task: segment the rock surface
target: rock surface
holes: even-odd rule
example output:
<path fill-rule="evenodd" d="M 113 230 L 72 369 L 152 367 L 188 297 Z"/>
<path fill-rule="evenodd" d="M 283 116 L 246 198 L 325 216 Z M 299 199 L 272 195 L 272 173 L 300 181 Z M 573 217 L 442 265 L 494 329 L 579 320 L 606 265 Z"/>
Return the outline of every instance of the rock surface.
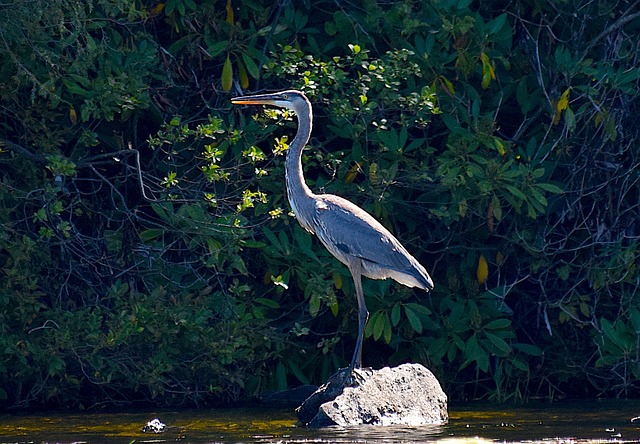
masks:
<path fill-rule="evenodd" d="M 430 371 L 420 364 L 404 364 L 394 368 L 384 368 L 379 370 L 359 369 L 353 377 L 344 369 L 335 374 L 296 410 L 299 420 L 306 425 L 313 427 L 320 427 L 332 425 L 357 425 L 364 424 L 387 425 L 399 424 L 407 425 L 442 424 L 448 421 L 447 398 L 438 381 Z"/>
<path fill-rule="evenodd" d="M 160 433 L 164 433 L 167 426 L 163 423 L 157 418 L 155 418 L 147 423 L 142 429 L 143 434 L 144 433 L 154 433 L 158 434 Z"/>

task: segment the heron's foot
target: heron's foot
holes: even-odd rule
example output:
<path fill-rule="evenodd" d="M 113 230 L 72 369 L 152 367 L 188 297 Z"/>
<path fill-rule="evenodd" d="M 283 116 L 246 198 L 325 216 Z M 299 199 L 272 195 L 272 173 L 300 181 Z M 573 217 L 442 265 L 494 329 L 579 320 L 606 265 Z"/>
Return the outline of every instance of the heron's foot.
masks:
<path fill-rule="evenodd" d="M 328 379 L 336 385 L 343 388 L 348 387 L 355 387 L 363 384 L 371 372 L 371 368 L 353 368 L 349 366 L 344 368 L 339 369 Z"/>
<path fill-rule="evenodd" d="M 353 387 L 362 385 L 365 381 L 371 368 L 352 368 L 349 376 L 347 379 L 348 386 Z"/>

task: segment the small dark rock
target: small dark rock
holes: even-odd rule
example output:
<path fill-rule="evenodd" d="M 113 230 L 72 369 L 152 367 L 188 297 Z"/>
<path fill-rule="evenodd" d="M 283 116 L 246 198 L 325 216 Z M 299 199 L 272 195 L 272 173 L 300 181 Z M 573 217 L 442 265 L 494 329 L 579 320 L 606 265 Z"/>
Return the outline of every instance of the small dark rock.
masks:
<path fill-rule="evenodd" d="M 384 368 L 379 370 L 365 369 L 356 370 L 352 376 L 345 368 L 335 374 L 296 410 L 299 420 L 306 425 L 313 427 L 320 427 L 332 425 L 357 425 L 364 424 L 387 425 L 398 424 L 409 425 L 442 424 L 448 422 L 447 398 L 437 380 L 430 371 L 420 364 L 405 364 L 394 368 Z"/>

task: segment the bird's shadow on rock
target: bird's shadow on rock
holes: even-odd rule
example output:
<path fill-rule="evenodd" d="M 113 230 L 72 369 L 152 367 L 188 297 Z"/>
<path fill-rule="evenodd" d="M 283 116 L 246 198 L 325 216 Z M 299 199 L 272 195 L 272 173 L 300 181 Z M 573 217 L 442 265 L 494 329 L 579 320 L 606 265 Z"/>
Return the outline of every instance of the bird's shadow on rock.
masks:
<path fill-rule="evenodd" d="M 340 369 L 334 374 L 296 409 L 296 413 L 299 420 L 304 424 L 309 424 L 317 414 L 322 404 L 332 401 L 342 394 L 345 387 L 355 387 L 374 372 L 371 368 L 357 369 L 351 369 L 348 367 Z"/>

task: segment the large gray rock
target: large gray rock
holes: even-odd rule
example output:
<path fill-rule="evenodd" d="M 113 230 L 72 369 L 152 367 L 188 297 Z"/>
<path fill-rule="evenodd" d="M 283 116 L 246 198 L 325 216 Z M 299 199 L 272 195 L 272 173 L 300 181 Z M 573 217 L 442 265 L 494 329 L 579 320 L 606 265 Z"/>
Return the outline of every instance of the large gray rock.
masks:
<path fill-rule="evenodd" d="M 364 424 L 387 425 L 398 424 L 407 425 L 442 424 L 448 422 L 447 398 L 436 378 L 430 371 L 420 364 L 404 364 L 394 368 L 384 368 L 379 370 L 365 369 L 357 370 L 355 376 L 351 376 L 347 371 L 338 372 L 305 401 L 296 411 L 301 422 L 312 427 L 320 427 L 332 425 L 357 425 Z"/>

